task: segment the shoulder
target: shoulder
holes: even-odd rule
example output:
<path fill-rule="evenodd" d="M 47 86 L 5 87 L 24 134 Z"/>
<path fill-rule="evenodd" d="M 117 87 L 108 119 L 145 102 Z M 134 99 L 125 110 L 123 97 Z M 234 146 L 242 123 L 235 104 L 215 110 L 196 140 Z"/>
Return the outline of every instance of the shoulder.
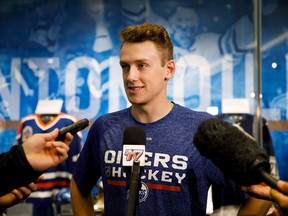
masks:
<path fill-rule="evenodd" d="M 129 108 L 110 113 L 105 114 L 101 116 L 97 119 L 95 121 L 93 124 L 93 125 L 106 124 L 112 124 L 119 123 L 119 121 L 123 120 L 128 118 L 130 110 Z"/>
<path fill-rule="evenodd" d="M 125 126 L 127 123 L 127 122 L 131 121 L 130 109 L 128 108 L 123 110 L 122 110 L 106 114 L 105 114 L 101 116 L 93 122 L 93 123 L 90 130 L 95 131 L 99 131 L 99 133 L 102 133 L 108 130 L 113 127 Z"/>
<path fill-rule="evenodd" d="M 199 125 L 204 121 L 211 118 L 214 118 L 214 116 L 206 112 L 202 112 L 193 110 L 186 107 L 184 107 L 176 103 L 166 122 L 164 123 L 170 127 L 174 128 L 178 128 L 178 132 L 193 134 L 195 133 Z"/>
<path fill-rule="evenodd" d="M 193 110 L 189 108 L 182 106 L 178 104 L 175 104 L 173 112 L 174 113 L 176 118 L 183 121 L 184 122 L 192 122 L 196 124 L 200 124 L 201 122 L 211 118 L 214 118 L 214 116 L 206 112 Z"/>

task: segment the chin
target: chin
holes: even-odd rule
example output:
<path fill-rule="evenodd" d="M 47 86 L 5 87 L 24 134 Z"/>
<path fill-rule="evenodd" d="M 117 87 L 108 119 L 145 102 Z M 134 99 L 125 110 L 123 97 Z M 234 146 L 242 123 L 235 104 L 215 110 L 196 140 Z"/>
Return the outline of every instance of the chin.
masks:
<path fill-rule="evenodd" d="M 140 101 L 134 100 L 129 100 L 129 102 L 133 105 L 137 105 L 135 106 L 139 105 L 137 106 L 142 105 L 144 104 L 144 103 Z"/>

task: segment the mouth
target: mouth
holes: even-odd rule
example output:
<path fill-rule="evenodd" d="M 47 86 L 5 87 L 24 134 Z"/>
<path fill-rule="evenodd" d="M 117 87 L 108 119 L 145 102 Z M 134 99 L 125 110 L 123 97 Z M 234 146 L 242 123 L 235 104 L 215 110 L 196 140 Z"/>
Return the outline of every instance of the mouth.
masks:
<path fill-rule="evenodd" d="M 127 88 L 129 92 L 134 93 L 138 92 L 139 91 L 145 87 L 141 86 L 128 86 Z"/>

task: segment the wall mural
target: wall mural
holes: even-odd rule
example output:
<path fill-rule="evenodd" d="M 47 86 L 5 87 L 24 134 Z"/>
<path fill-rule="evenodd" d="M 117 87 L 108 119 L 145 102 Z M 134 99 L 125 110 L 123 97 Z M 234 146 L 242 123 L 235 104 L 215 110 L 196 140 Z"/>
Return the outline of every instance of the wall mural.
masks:
<path fill-rule="evenodd" d="M 120 42 L 118 38 L 119 31 L 125 26 L 145 22 L 152 22 L 165 26 L 169 32 L 173 41 L 177 68 L 175 77 L 170 81 L 168 89 L 169 99 L 193 109 L 206 111 L 207 107 L 217 106 L 221 114 L 221 99 L 226 98 L 249 98 L 253 112 L 254 67 L 253 46 L 253 6 L 250 0 L 237 1 L 229 0 L 221 0 L 216 2 L 212 0 L 195 1 L 191 0 L 104 0 L 28 0 L 24 1 L 10 0 L 1 0 L 0 6 L 0 119 L 3 125 L 7 121 L 18 121 L 29 114 L 34 113 L 38 100 L 47 99 L 64 99 L 63 111 L 81 118 L 95 119 L 101 115 L 129 106 L 122 86 L 121 69 L 119 65 L 119 52 Z M 287 108 L 288 35 L 287 14 L 288 4 L 283 0 L 264 0 L 262 11 L 263 32 L 262 37 L 262 56 L 263 116 L 268 120 L 288 120 Z M 1 142 L 8 142 L 10 146 L 15 132 L 2 129 Z"/>

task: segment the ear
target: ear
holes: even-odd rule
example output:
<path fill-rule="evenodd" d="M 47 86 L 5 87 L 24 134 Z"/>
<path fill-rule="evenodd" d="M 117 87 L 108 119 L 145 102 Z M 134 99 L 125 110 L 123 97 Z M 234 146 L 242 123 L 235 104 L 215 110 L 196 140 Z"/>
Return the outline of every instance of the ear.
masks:
<path fill-rule="evenodd" d="M 174 60 L 170 60 L 166 63 L 167 65 L 165 69 L 166 70 L 164 80 L 168 80 L 167 81 L 171 79 L 174 75 L 176 67 Z"/>

